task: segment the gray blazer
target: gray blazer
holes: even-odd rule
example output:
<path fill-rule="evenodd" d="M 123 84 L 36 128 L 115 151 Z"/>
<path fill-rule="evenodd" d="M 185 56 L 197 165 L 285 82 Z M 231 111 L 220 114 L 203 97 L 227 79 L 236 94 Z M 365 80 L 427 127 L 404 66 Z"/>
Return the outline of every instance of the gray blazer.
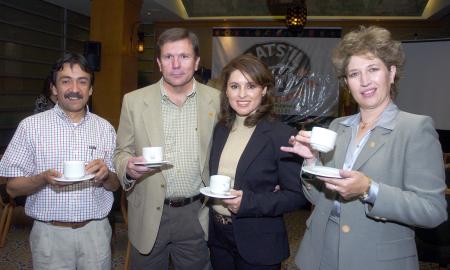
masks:
<path fill-rule="evenodd" d="M 159 146 L 164 144 L 162 121 L 160 87 L 158 83 L 136 90 L 125 95 L 123 100 L 117 139 L 117 145 L 113 159 L 117 174 L 125 191 L 130 188 L 125 185 L 126 166 L 128 159 L 132 156 L 142 156 L 142 147 L 149 146 Z M 144 254 L 148 254 L 154 245 L 159 228 L 162 213 L 166 190 L 164 170 L 149 175 L 137 184 L 127 193 L 128 205 L 128 230 L 129 238 L 134 247 Z M 199 145 L 199 156 L 202 178 L 206 185 L 209 185 L 209 155 L 213 131 L 219 110 L 219 91 L 208 86 L 197 83 L 197 98 Z M 207 212 L 198 214 L 206 220 L 201 220 L 200 224 L 207 224 Z M 202 210 L 207 211 L 207 206 Z"/>
<path fill-rule="evenodd" d="M 435 227 L 447 219 L 445 195 L 444 167 L 442 157 L 442 151 L 431 118 L 399 111 L 392 123 L 393 130 L 376 127 L 354 164 L 353 170 L 361 171 L 379 184 L 379 192 L 373 208 L 357 199 L 346 201 L 340 200 L 341 205 L 339 245 L 339 270 L 371 269 L 378 270 L 419 269 L 415 240 L 414 227 Z M 296 257 L 296 264 L 303 270 L 319 270 L 321 260 L 326 226 L 336 194 L 327 190 L 320 180 L 302 178 L 305 195 L 316 206 L 307 222 L 307 228 Z M 345 118 L 339 118 L 331 123 L 330 128 L 338 133 L 336 149 L 324 158 L 324 165 L 337 168 L 342 168 L 349 143 L 351 139 L 351 127 L 340 124 Z"/>

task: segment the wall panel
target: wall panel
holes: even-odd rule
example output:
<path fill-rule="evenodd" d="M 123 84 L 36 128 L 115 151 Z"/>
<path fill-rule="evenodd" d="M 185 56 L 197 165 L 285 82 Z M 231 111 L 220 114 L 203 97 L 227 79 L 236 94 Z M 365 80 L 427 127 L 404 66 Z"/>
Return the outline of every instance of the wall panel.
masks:
<path fill-rule="evenodd" d="M 90 21 L 89 17 L 73 12 L 47 2 L 39 0 L 0 0 L 0 58 L 0 154 L 4 150 L 20 121 L 27 116 L 33 114 L 35 98 L 41 93 L 44 82 L 54 62 L 66 51 L 83 53 L 83 46 L 85 41 L 89 40 L 89 27 Z"/>

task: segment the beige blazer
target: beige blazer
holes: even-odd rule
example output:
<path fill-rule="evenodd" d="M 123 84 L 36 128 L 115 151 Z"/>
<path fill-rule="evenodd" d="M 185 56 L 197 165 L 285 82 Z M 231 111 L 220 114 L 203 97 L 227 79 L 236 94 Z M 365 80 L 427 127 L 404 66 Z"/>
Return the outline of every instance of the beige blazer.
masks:
<path fill-rule="evenodd" d="M 160 87 L 158 83 L 136 90 L 125 95 L 123 100 L 117 138 L 117 145 L 113 159 L 117 174 L 124 189 L 130 188 L 125 186 L 125 178 L 127 161 L 132 156 L 142 156 L 142 147 L 155 145 L 159 146 L 164 144 L 161 109 L 161 100 Z M 130 241 L 141 253 L 146 254 L 150 252 L 156 240 L 162 213 L 166 190 L 166 183 L 164 170 L 147 176 L 127 192 L 128 206 L 128 232 Z M 210 87 L 197 83 L 197 90 L 198 122 L 200 147 L 199 156 L 202 178 L 205 184 L 209 186 L 209 175 L 208 164 L 212 135 L 219 109 L 219 91 Z M 207 219 L 207 214 L 202 213 L 202 218 Z M 201 220 L 201 224 L 207 224 L 207 220 Z M 202 211 L 206 211 L 206 206 Z"/>

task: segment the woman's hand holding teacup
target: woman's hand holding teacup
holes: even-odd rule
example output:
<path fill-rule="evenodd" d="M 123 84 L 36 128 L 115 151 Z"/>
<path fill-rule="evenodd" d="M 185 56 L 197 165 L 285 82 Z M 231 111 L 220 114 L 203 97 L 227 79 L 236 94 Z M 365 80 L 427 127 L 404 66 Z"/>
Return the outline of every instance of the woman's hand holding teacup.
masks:
<path fill-rule="evenodd" d="M 317 178 L 325 182 L 325 186 L 329 189 L 338 192 L 341 197 L 347 200 L 357 197 L 367 191 L 371 182 L 370 178 L 362 173 L 358 171 L 350 171 L 340 170 L 340 175 L 344 178 L 336 179 L 338 178 L 318 177 Z"/>
<path fill-rule="evenodd" d="M 294 153 L 302 157 L 306 160 L 307 164 L 310 165 L 314 164 L 317 159 L 318 155 L 318 152 L 311 147 L 310 142 L 311 133 L 310 131 L 300 130 L 296 136 L 291 136 L 289 139 L 289 144 L 293 145 L 290 147 L 282 146 L 281 149 L 282 151 L 287 152 Z"/>
<path fill-rule="evenodd" d="M 223 202 L 225 205 L 232 213 L 237 214 L 237 213 L 239 210 L 243 194 L 243 191 L 241 190 L 237 190 L 231 189 L 230 192 L 231 196 L 232 195 L 238 196 L 237 197 L 230 199 L 223 199 Z"/>

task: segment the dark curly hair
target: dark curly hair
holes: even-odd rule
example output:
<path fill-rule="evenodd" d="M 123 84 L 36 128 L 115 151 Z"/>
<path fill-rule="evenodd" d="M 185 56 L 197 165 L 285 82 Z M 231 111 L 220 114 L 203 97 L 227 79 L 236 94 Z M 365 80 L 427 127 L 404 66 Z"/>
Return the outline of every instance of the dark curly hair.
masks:
<path fill-rule="evenodd" d="M 245 119 L 244 125 L 251 127 L 256 125 L 261 119 L 266 118 L 270 120 L 274 118 L 274 101 L 272 95 L 274 87 L 274 79 L 272 74 L 266 65 L 256 57 L 250 54 L 243 54 L 230 61 L 223 69 L 221 79 L 222 83 L 221 94 L 221 106 L 220 110 L 219 121 L 229 128 L 231 128 L 236 117 L 236 113 L 230 105 L 226 93 L 229 78 L 232 72 L 236 70 L 240 71 L 251 80 L 261 87 L 267 87 L 266 93 L 263 97 L 260 105 L 253 114 L 252 114 Z"/>
<path fill-rule="evenodd" d="M 347 85 L 345 80 L 347 73 L 347 69 L 351 56 L 358 55 L 371 54 L 378 58 L 389 68 L 392 66 L 396 66 L 396 73 L 392 87 L 391 85 L 390 94 L 392 99 L 396 96 L 398 89 L 398 85 L 404 61 L 404 53 L 400 42 L 392 39 L 391 34 L 387 29 L 376 26 L 372 26 L 368 27 L 360 26 L 360 28 L 346 34 L 335 49 L 333 53 L 332 60 L 334 65 L 341 85 Z"/>

